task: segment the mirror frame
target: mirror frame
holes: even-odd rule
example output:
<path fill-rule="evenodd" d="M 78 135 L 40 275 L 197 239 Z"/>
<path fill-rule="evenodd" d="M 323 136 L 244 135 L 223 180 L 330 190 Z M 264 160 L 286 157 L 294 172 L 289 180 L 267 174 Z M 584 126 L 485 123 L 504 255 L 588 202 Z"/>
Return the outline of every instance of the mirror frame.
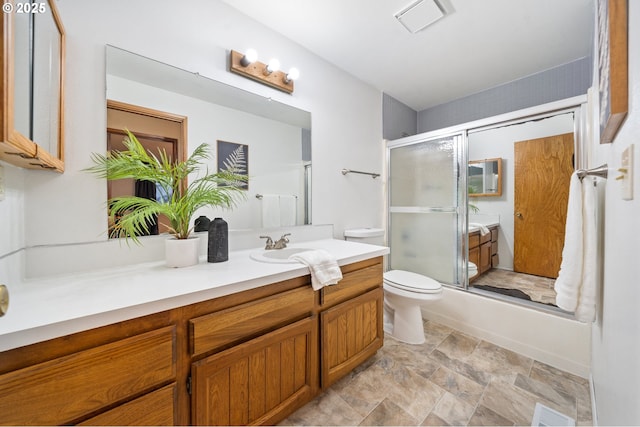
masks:
<path fill-rule="evenodd" d="M 58 107 L 57 152 L 51 153 L 35 142 L 15 129 L 14 124 L 14 46 L 14 34 L 13 15 L 17 12 L 4 13 L 0 23 L 0 96 L 2 104 L 2 114 L 0 114 L 0 130 L 1 134 L 0 149 L 0 159 L 17 166 L 25 168 L 60 172 L 64 172 L 64 80 L 65 58 L 65 32 L 57 8 L 52 0 L 47 0 L 46 4 L 49 8 L 60 37 L 60 50 L 59 55 L 60 77 Z M 4 4 L 10 4 L 15 8 L 17 3 L 11 0 Z"/>
<path fill-rule="evenodd" d="M 485 192 L 481 193 L 468 193 L 468 197 L 500 197 L 502 194 L 502 158 L 487 158 L 489 159 L 477 160 L 472 160 L 468 162 L 469 166 L 473 164 L 480 164 L 484 163 L 497 162 L 498 175 L 496 192 L 488 193 Z"/>

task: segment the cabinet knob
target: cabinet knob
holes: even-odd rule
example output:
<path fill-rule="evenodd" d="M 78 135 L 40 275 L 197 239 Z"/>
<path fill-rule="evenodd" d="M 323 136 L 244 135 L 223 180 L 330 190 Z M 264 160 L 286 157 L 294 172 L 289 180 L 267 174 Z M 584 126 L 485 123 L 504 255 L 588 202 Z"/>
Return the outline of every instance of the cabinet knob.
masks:
<path fill-rule="evenodd" d="M 522 213 L 518 212 L 514 215 L 518 218 L 523 218 L 523 217 Z"/>

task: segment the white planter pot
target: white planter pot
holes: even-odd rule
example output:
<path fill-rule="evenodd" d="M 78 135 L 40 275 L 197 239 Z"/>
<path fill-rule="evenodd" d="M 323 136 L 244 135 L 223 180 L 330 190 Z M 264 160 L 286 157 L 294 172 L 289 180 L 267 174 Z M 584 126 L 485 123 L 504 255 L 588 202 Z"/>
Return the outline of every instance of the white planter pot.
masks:
<path fill-rule="evenodd" d="M 167 267 L 185 267 L 198 264 L 199 260 L 200 237 L 196 236 L 192 236 L 187 239 L 177 239 L 172 237 L 165 240 L 165 245 L 166 263 Z"/>

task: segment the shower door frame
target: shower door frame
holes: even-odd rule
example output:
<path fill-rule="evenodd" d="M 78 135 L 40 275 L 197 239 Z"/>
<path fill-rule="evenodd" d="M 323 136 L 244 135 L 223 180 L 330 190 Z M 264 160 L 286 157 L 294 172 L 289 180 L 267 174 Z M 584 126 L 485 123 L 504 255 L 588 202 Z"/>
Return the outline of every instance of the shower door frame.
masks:
<path fill-rule="evenodd" d="M 458 154 L 459 165 L 468 165 L 468 135 L 474 132 L 549 116 L 571 111 L 574 112 L 574 127 L 575 169 L 592 167 L 591 160 L 594 156 L 589 147 L 585 147 L 589 134 L 593 135 L 593 129 L 597 129 L 597 100 L 592 99 L 592 95 L 581 95 L 569 98 L 469 122 L 423 133 L 387 142 L 386 153 L 386 169 L 387 179 L 390 179 L 390 149 L 443 138 L 460 135 L 462 146 Z M 469 258 L 468 249 L 468 202 L 467 173 L 462 173 L 460 177 L 466 202 L 459 206 L 459 216 L 463 218 L 462 232 L 458 239 L 462 249 L 462 271 L 460 284 L 442 284 L 450 288 L 467 291 L 469 287 L 467 262 Z M 391 199 L 389 182 L 387 184 L 386 206 L 387 218 L 387 241 L 389 245 L 391 233 L 391 214 L 390 209 Z M 562 313 L 542 305 L 533 303 L 532 308 L 561 315 Z M 489 295 L 482 295 L 514 303 L 514 301 L 499 294 Z M 386 270 L 390 269 L 390 255 L 386 261 Z M 459 166 L 459 171 L 467 171 L 466 167 L 461 170 Z"/>
<path fill-rule="evenodd" d="M 391 246 L 391 235 L 392 231 L 391 210 L 391 151 L 395 149 L 450 138 L 455 139 L 454 155 L 458 173 L 458 186 L 457 205 L 454 210 L 446 211 L 436 207 L 426 208 L 417 208 L 405 212 L 409 213 L 426 214 L 443 212 L 457 214 L 456 220 L 461 233 L 457 236 L 457 247 L 461 248 L 455 252 L 461 255 L 461 261 L 453 260 L 457 267 L 454 276 L 455 283 L 442 283 L 455 288 L 466 288 L 468 281 L 468 269 L 464 268 L 468 259 L 468 242 L 462 237 L 467 235 L 468 228 L 466 194 L 467 174 L 460 171 L 466 171 L 467 157 L 467 136 L 465 131 L 450 132 L 446 130 L 425 133 L 388 142 L 386 149 L 386 159 L 387 193 L 386 197 L 387 209 L 387 232 L 388 246 Z M 386 270 L 391 269 L 392 252 L 386 259 Z M 403 211 L 395 211 L 400 214 Z"/>

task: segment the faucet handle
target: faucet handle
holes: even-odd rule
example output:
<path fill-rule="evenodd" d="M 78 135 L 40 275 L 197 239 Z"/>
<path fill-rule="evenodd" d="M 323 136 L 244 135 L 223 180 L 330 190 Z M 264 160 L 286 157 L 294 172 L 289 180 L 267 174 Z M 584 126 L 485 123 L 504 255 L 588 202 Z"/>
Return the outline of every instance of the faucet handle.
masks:
<path fill-rule="evenodd" d="M 274 245 L 272 238 L 269 236 L 258 236 L 262 239 L 266 239 L 266 242 L 265 249 L 273 249 Z"/>
<path fill-rule="evenodd" d="M 289 243 L 289 239 L 286 237 L 291 235 L 291 233 L 287 233 L 283 235 L 282 235 L 280 239 L 281 240 L 285 242 L 285 243 Z"/>

